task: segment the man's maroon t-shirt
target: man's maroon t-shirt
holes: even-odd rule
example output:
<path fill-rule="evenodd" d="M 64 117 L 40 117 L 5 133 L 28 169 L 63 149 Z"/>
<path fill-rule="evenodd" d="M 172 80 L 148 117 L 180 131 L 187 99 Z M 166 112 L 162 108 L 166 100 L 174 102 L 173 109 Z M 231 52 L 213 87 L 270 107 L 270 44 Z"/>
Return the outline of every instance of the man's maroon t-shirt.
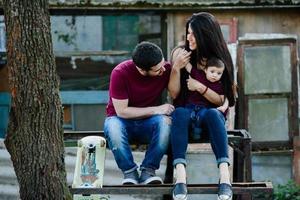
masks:
<path fill-rule="evenodd" d="M 121 63 L 114 68 L 111 74 L 110 80 L 109 95 L 109 101 L 106 110 L 107 116 L 112 116 L 117 115 L 112 102 L 112 98 L 120 100 L 128 99 L 128 107 L 141 107 L 158 106 L 160 102 L 161 95 L 163 91 L 167 87 L 169 79 L 171 68 L 170 64 L 166 62 L 164 66 L 166 70 L 161 76 L 144 76 L 140 74 L 132 60 L 128 60 Z"/>
<path fill-rule="evenodd" d="M 191 77 L 197 80 L 215 92 L 220 95 L 224 95 L 223 85 L 222 85 L 221 81 L 213 82 L 209 82 L 211 81 L 207 80 L 205 72 L 203 70 L 199 70 L 194 67 L 192 67 L 191 72 Z M 187 104 L 202 105 L 209 108 L 210 107 L 217 107 L 217 106 L 208 101 L 206 98 L 197 91 L 189 91 L 188 95 Z"/>

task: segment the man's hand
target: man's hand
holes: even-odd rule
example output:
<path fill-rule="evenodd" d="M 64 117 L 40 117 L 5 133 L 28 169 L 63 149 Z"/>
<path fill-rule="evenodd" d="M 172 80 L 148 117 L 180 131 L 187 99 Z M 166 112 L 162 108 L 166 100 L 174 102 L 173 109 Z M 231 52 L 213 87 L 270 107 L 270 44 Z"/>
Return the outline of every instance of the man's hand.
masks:
<path fill-rule="evenodd" d="M 165 104 L 155 107 L 155 114 L 169 115 L 174 111 L 175 107 L 173 105 L 169 104 Z"/>

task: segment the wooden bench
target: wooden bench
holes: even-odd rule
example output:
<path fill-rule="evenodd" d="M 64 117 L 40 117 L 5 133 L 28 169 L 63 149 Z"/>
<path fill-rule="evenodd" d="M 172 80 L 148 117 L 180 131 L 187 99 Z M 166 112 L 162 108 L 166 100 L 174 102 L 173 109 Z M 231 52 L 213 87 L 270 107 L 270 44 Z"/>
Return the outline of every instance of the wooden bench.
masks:
<path fill-rule="evenodd" d="M 71 188 L 71 192 L 74 194 L 165 194 L 167 195 L 172 193 L 173 184 L 163 184 L 161 185 L 130 185 L 126 186 L 122 185 L 106 185 L 101 188 Z M 267 193 L 271 194 L 273 190 L 272 182 L 255 182 L 251 183 L 232 183 L 233 193 L 237 195 L 243 195 L 263 193 Z M 216 194 L 218 190 L 218 184 L 188 184 L 188 194 Z"/>
<path fill-rule="evenodd" d="M 251 151 L 251 135 L 245 130 L 232 130 L 227 132 L 228 134 L 228 143 L 234 150 L 233 173 L 233 191 L 236 197 L 235 199 L 250 200 L 253 194 L 261 193 L 261 192 L 270 194 L 270 200 L 273 190 L 272 183 L 268 182 L 256 183 L 252 183 L 252 174 Z M 152 193 L 165 195 L 163 199 L 172 199 L 170 195 L 173 185 L 173 169 L 171 152 L 168 152 L 167 163 L 167 167 L 165 173 L 164 185 L 150 185 L 144 186 L 140 185 L 134 186 L 127 186 L 117 185 L 109 186 L 107 185 L 102 188 L 72 188 L 71 191 L 74 194 L 139 194 Z M 78 140 L 84 137 L 93 135 L 104 136 L 103 131 L 71 131 L 65 130 L 64 135 L 65 143 L 67 146 L 71 144 L 72 146 L 76 145 Z M 188 190 L 189 194 L 217 194 L 217 184 L 188 184 Z M 194 143 L 196 141 L 190 141 Z"/>

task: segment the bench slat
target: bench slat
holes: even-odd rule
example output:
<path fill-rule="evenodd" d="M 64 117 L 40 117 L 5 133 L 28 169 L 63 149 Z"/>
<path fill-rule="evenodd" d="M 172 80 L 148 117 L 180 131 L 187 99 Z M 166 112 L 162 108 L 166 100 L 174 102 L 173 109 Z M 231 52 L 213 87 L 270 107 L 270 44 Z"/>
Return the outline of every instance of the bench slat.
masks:
<path fill-rule="evenodd" d="M 92 194 L 163 194 L 171 194 L 174 186 L 173 184 L 164 184 L 160 185 L 132 185 L 128 186 L 120 185 L 107 185 L 102 188 L 70 188 L 72 194 L 83 194 L 87 195 Z M 265 193 L 272 194 L 273 190 L 272 182 L 244 182 L 242 183 L 233 183 L 232 185 L 233 193 L 241 195 L 242 194 L 252 194 Z M 188 184 L 188 194 L 216 194 L 218 190 L 218 184 Z"/>
<path fill-rule="evenodd" d="M 104 137 L 104 131 L 80 131 L 64 130 L 64 139 L 65 141 L 72 140 L 78 140 L 84 137 L 89 136 L 95 136 L 95 135 Z M 230 130 L 226 132 L 228 133 L 228 139 L 233 142 L 246 139 L 251 139 L 251 136 L 244 130 Z"/>

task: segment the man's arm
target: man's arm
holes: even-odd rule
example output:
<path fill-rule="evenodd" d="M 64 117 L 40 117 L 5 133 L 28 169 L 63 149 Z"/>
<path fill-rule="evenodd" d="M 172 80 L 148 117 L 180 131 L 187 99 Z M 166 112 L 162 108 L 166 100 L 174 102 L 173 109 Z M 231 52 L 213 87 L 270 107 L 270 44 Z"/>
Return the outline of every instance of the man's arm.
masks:
<path fill-rule="evenodd" d="M 135 119 L 149 117 L 149 116 L 161 114 L 166 115 L 170 115 L 174 110 L 174 106 L 170 104 L 164 104 L 159 106 L 147 107 L 142 107 L 144 108 L 138 107 L 128 107 L 128 99 L 122 100 L 112 98 L 112 101 L 116 112 L 118 117 L 124 118 L 127 119 Z"/>

